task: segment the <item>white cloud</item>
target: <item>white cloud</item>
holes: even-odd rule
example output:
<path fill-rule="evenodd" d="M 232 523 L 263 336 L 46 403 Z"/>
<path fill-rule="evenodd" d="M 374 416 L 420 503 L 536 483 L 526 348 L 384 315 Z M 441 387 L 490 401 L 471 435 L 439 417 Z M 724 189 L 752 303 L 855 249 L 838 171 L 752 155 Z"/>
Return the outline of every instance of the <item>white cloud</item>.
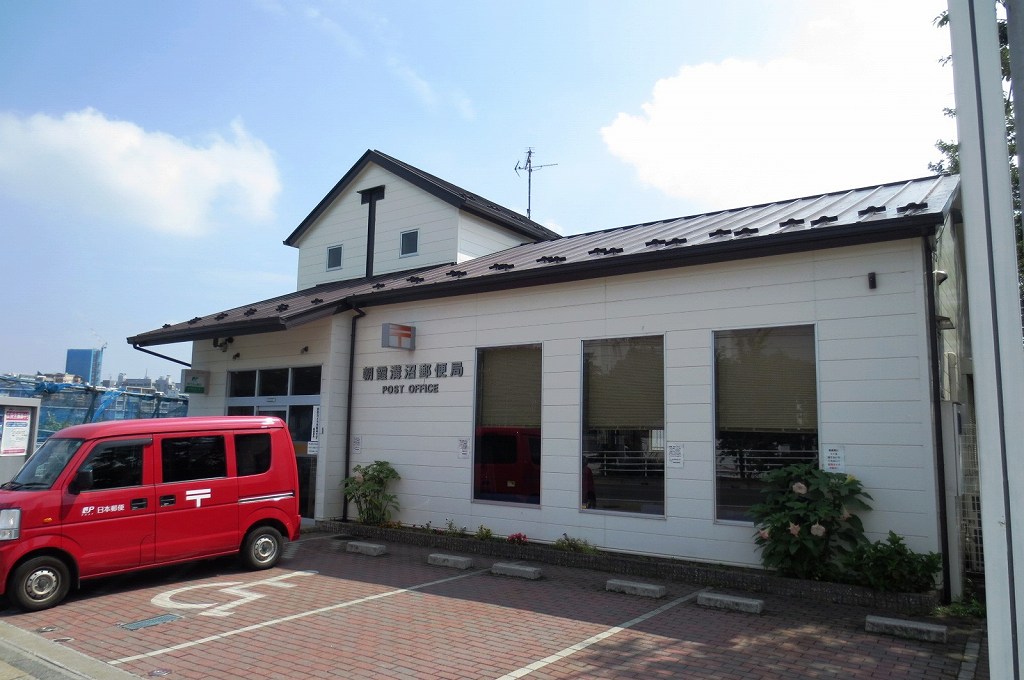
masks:
<path fill-rule="evenodd" d="M 688 199 L 705 209 L 717 209 L 927 175 L 927 162 L 939 159 L 934 141 L 954 137 L 953 123 L 942 116 L 943 107 L 953 106 L 951 68 L 938 65 L 938 60 L 949 52 L 948 33 L 930 23 L 942 6 L 932 11 L 923 4 L 864 1 L 813 5 L 828 16 L 811 16 L 782 53 L 761 61 L 729 59 L 720 62 L 682 66 L 676 75 L 658 81 L 640 113 L 621 113 L 600 132 L 610 153 L 634 167 L 640 181 L 673 196 Z"/>
<path fill-rule="evenodd" d="M 368 59 L 368 50 L 373 63 L 384 66 L 391 78 L 417 99 L 424 110 L 433 114 L 453 110 L 462 120 L 471 121 L 477 117 L 472 99 L 458 88 L 440 88 L 410 64 L 409 60 L 401 56 L 400 47 L 405 43 L 396 33 L 386 15 L 382 14 L 370 3 L 343 4 L 308 4 L 301 8 L 301 16 L 318 30 L 329 36 L 353 61 L 362 62 Z M 272 13 L 284 12 L 283 6 L 274 0 L 257 0 L 259 6 Z"/>
<path fill-rule="evenodd" d="M 26 117 L 0 112 L 0 192 L 33 204 L 39 213 L 51 212 L 59 218 L 88 216 L 101 219 L 104 223 L 195 236 L 226 220 L 269 221 L 273 216 L 273 203 L 281 187 L 273 156 L 265 144 L 249 135 L 240 121 L 232 122 L 230 139 L 213 134 L 202 147 L 160 132 L 150 132 L 131 122 L 111 120 L 92 108 L 55 118 L 41 113 Z"/>
<path fill-rule="evenodd" d="M 413 92 L 427 110 L 433 110 L 437 108 L 438 98 L 433 87 L 411 67 L 396 57 L 392 56 L 387 61 L 389 70 L 396 78 Z"/>
<path fill-rule="evenodd" d="M 315 26 L 324 32 L 352 58 L 357 60 L 365 55 L 361 42 L 338 22 L 327 16 L 318 8 L 308 5 L 304 10 L 305 17 Z"/>

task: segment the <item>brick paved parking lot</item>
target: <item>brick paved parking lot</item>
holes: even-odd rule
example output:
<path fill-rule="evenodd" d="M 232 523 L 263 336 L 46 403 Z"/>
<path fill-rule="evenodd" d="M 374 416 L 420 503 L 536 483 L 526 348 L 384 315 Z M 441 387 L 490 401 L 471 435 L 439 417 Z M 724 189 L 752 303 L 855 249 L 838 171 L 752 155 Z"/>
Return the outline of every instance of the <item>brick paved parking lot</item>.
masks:
<path fill-rule="evenodd" d="M 698 586 L 666 581 L 667 595 L 657 600 L 604 590 L 612 574 L 540 564 L 543 579 L 528 580 L 490 574 L 493 559 L 474 556 L 474 568 L 463 570 L 429 565 L 426 557 L 437 550 L 389 544 L 387 554 L 375 557 L 345 552 L 346 543 L 330 534 L 312 534 L 292 546 L 278 568 L 259 573 L 237 569 L 233 560 L 221 560 L 90 583 L 59 607 L 30 615 L 5 609 L 1 620 L 141 677 L 198 678 L 540 678 L 712 678 L 724 680 L 794 678 L 948 678 L 960 680 L 987 677 L 973 668 L 981 632 L 949 621 L 951 639 L 945 644 L 912 641 L 864 633 L 864 616 L 883 612 L 762 595 L 767 609 L 761 616 L 697 607 Z"/>

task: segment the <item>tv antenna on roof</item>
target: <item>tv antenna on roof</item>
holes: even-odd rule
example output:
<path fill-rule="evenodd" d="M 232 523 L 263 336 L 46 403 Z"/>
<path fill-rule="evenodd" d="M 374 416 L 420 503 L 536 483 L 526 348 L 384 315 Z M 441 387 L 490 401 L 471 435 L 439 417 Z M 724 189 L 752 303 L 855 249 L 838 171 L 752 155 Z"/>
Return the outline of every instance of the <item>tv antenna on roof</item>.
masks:
<path fill-rule="evenodd" d="M 542 165 L 536 165 L 532 164 L 533 147 L 528 147 L 526 153 L 526 160 L 522 165 L 517 161 L 515 168 L 518 177 L 520 170 L 526 170 L 528 177 L 528 199 L 527 218 L 531 218 L 532 182 L 532 173 L 542 168 L 549 167 L 557 165 L 558 163 Z"/>

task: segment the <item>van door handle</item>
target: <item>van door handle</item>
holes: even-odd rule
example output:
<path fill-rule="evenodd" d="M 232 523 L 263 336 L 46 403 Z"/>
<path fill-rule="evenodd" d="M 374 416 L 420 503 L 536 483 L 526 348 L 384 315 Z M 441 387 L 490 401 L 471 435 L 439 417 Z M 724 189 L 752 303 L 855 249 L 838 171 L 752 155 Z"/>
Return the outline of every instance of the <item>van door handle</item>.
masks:
<path fill-rule="evenodd" d="M 176 504 L 175 495 L 171 494 L 172 495 L 165 495 L 160 497 L 159 501 L 160 507 L 166 507 Z"/>
<path fill-rule="evenodd" d="M 143 509 L 148 506 L 148 500 L 145 498 L 141 498 L 137 499 L 132 499 L 130 506 L 132 510 Z"/>

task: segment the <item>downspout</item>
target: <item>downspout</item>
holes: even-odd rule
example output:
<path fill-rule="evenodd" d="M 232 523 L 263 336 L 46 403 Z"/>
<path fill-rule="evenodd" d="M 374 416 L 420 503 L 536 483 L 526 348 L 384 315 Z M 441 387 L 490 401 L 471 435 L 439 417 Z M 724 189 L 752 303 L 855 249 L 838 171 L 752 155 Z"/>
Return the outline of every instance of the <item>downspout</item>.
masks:
<path fill-rule="evenodd" d="M 349 381 L 347 391 L 346 414 L 346 437 L 344 461 L 344 473 L 343 478 L 347 478 L 350 472 L 352 435 L 351 431 L 353 408 L 353 396 L 355 376 L 355 345 L 357 325 L 358 320 L 367 314 L 355 305 L 352 309 L 356 312 L 351 321 L 349 359 Z M 348 521 L 348 498 L 343 496 L 343 506 L 342 521 Z"/>
<path fill-rule="evenodd" d="M 174 362 L 189 368 L 192 366 L 190 363 L 149 350 L 142 347 L 137 344 L 133 344 L 133 348 L 137 350 L 157 357 L 163 359 Z"/>
<path fill-rule="evenodd" d="M 943 556 L 942 565 L 942 602 L 949 603 L 951 599 L 950 549 L 948 531 L 948 510 L 946 502 L 946 483 L 945 454 L 943 444 L 941 401 L 941 377 L 938 350 L 938 333 L 936 315 L 935 283 L 933 273 L 934 265 L 928 236 L 922 239 L 922 258 L 925 275 L 927 306 L 927 325 L 929 344 L 930 379 L 932 384 L 933 436 L 935 443 L 935 462 L 938 481 L 937 494 L 938 500 L 940 547 Z"/>

